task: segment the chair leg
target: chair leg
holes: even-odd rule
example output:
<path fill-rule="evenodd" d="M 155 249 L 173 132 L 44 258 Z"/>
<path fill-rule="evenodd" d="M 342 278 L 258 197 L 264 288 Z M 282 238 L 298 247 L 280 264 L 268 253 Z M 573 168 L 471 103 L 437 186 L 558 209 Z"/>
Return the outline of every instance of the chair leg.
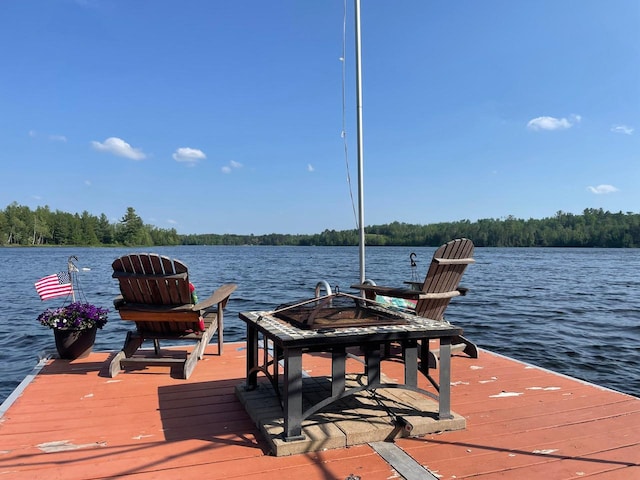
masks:
<path fill-rule="evenodd" d="M 463 352 L 471 358 L 478 358 L 478 346 L 463 336 L 457 336 L 452 339 L 452 345 L 464 344 Z"/>
<path fill-rule="evenodd" d="M 112 360 L 109 366 L 109 376 L 112 378 L 122 371 L 121 361 L 132 356 L 139 349 L 143 342 L 143 337 L 136 332 L 136 333 L 130 331 L 127 334 L 122 350 L 117 353 Z"/>
<path fill-rule="evenodd" d="M 187 357 L 184 363 L 183 372 L 183 379 L 188 379 L 193 371 L 199 359 L 198 353 L 202 348 L 202 339 L 195 347 L 193 351 L 189 354 L 187 354 Z"/>
<path fill-rule="evenodd" d="M 199 361 L 204 357 L 205 350 L 212 336 L 212 332 L 209 328 L 202 333 L 201 340 L 197 343 L 193 350 L 192 355 L 196 355 Z"/>
<path fill-rule="evenodd" d="M 125 357 L 124 351 L 119 351 L 114 357 L 111 362 L 109 366 L 109 377 L 112 378 L 119 374 L 122 370 L 121 363 L 120 363 Z"/>
<path fill-rule="evenodd" d="M 223 340 L 222 327 L 222 312 L 212 312 L 205 315 L 205 320 L 206 327 L 199 337 L 197 342 L 183 363 L 183 378 L 186 379 L 190 376 L 198 361 L 203 358 L 208 344 L 212 339 L 214 334 L 218 331 L 218 354 L 222 353 Z M 123 367 L 132 364 L 141 365 L 145 365 L 145 358 L 137 357 L 132 358 L 138 349 L 142 346 L 145 339 L 145 333 L 143 329 L 128 332 L 124 345 L 121 351 L 116 354 L 109 365 L 109 374 L 112 378 L 122 371 Z M 161 355 L 160 342 L 158 338 L 153 338 L 154 349 L 157 359 L 146 358 L 148 364 L 159 364 L 163 359 Z M 172 360 L 167 360 L 168 364 Z"/>
<path fill-rule="evenodd" d="M 217 313 L 217 326 L 218 348 L 218 355 L 222 355 L 223 351 L 224 340 L 223 335 L 223 307 L 219 305 Z"/>
<path fill-rule="evenodd" d="M 142 345 L 144 340 L 143 336 L 136 332 L 129 331 L 127 335 L 124 345 L 122 349 L 123 352 L 127 358 L 131 357 Z"/>

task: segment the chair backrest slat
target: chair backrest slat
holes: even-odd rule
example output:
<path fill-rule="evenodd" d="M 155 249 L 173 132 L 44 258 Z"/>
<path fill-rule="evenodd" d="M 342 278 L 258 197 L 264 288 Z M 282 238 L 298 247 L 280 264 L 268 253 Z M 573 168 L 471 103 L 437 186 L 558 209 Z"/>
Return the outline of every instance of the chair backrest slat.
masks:
<path fill-rule="evenodd" d="M 155 254 L 145 254 L 141 253 L 125 255 L 115 260 L 112 265 L 114 272 L 113 276 L 118 279 L 121 293 L 125 301 L 131 303 L 155 305 L 182 305 L 191 303 L 191 296 L 189 288 L 188 269 L 180 260 L 173 260 L 168 257 Z"/>

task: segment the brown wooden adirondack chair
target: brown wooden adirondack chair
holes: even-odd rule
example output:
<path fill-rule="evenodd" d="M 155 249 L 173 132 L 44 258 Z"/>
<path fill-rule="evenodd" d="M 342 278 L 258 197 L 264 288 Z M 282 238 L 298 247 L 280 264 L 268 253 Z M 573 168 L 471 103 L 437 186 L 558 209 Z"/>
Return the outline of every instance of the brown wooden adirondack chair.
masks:
<path fill-rule="evenodd" d="M 224 284 L 206 299 L 194 304 L 186 265 L 180 261 L 156 254 L 136 253 L 122 256 L 113 262 L 113 277 L 118 280 L 121 294 L 113 302 L 122 320 L 135 322 L 137 330 L 128 332 L 123 349 L 115 355 L 110 365 L 109 372 L 112 377 L 118 374 L 123 368 L 154 364 L 171 366 L 177 364 L 182 366 L 182 377 L 186 379 L 190 376 L 198 360 L 202 358 L 206 347 L 216 331 L 218 335 L 218 355 L 223 351 L 223 311 L 232 292 L 238 287 L 234 284 Z M 181 358 L 176 358 L 176 351 L 161 351 L 159 343 L 161 339 L 170 340 L 187 340 L 197 342 L 190 352 L 179 352 Z M 148 351 L 139 350 L 146 339 L 154 340 L 155 356 Z"/>
<path fill-rule="evenodd" d="M 373 300 L 381 300 L 385 297 L 400 298 L 415 301 L 415 307 L 411 306 L 411 312 L 423 317 L 440 321 L 444 320 L 444 313 L 452 298 L 462 295 L 466 295 L 468 289 L 459 286 L 460 281 L 467 266 L 474 263 L 473 255 L 474 249 L 473 241 L 462 238 L 453 240 L 438 248 L 434 254 L 425 278 L 424 282 L 406 282 L 411 288 L 399 288 L 380 286 L 372 284 L 358 284 L 351 287 L 363 291 L 366 298 Z M 476 359 L 478 355 L 477 346 L 464 337 L 460 336 L 455 338 L 452 343 L 453 351 L 459 350 Z"/>

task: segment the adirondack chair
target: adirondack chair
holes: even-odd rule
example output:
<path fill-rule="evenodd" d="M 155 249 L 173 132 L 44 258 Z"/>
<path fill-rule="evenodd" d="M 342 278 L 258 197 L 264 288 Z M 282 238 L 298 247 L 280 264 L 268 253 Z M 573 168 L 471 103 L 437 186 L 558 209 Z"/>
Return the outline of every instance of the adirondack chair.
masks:
<path fill-rule="evenodd" d="M 135 322 L 137 330 L 128 332 L 123 348 L 118 352 L 110 363 L 109 373 L 112 378 L 126 367 L 138 367 L 150 364 L 182 367 L 182 377 L 186 379 L 190 376 L 198 360 L 202 358 L 208 344 L 217 330 L 218 344 L 218 355 L 223 351 L 223 311 L 233 291 L 238 287 L 234 284 L 224 284 L 205 300 L 194 303 L 186 265 L 178 260 L 156 254 L 136 253 L 122 256 L 112 263 L 113 277 L 118 280 L 121 294 L 113 302 L 122 320 Z M 181 340 L 195 341 L 195 346 L 190 351 L 160 350 L 160 342 L 162 340 Z M 154 352 L 140 349 L 145 340 L 154 340 Z"/>
<path fill-rule="evenodd" d="M 409 288 L 395 288 L 366 283 L 350 286 L 364 292 L 366 298 L 383 304 L 390 304 L 392 299 L 405 299 L 404 309 L 423 317 L 440 321 L 444 320 L 444 313 L 452 298 L 462 295 L 466 295 L 468 289 L 459 286 L 460 281 L 467 266 L 475 262 L 473 258 L 474 245 L 470 239 L 461 238 L 453 240 L 438 248 L 434 254 L 425 278 L 424 282 L 404 282 Z M 452 342 L 452 351 L 462 351 L 473 358 L 477 358 L 478 354 L 477 346 L 463 336 L 458 336 Z M 437 363 L 437 359 L 430 358 L 430 367 Z"/>

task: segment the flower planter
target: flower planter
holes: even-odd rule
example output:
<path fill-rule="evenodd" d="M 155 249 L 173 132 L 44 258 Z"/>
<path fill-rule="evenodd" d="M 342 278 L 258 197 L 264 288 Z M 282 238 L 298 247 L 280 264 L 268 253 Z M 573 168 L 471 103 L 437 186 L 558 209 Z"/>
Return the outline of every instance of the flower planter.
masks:
<path fill-rule="evenodd" d="M 107 322 L 108 310 L 86 303 L 75 302 L 55 309 L 48 308 L 38 316 L 39 323 L 54 330 L 54 336 L 56 345 L 60 358 L 71 360 L 88 356 L 92 349 L 95 340 L 97 328 L 102 328 Z"/>
<path fill-rule="evenodd" d="M 95 341 L 97 327 L 95 326 L 90 328 L 81 330 L 60 329 L 54 328 L 54 333 L 56 348 L 61 359 L 65 359 L 72 360 L 86 357 L 90 354 Z"/>

